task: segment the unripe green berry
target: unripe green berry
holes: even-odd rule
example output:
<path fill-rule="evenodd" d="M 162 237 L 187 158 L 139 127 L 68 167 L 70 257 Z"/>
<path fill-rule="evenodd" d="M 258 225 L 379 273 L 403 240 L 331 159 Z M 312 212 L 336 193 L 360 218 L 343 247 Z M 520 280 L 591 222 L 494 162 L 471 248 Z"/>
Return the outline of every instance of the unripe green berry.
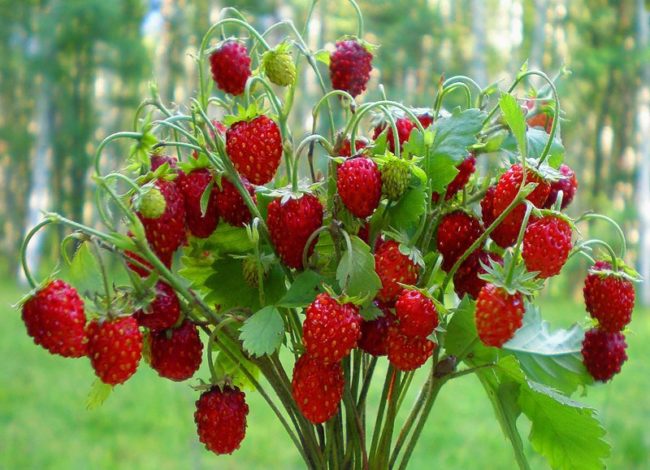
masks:
<path fill-rule="evenodd" d="M 162 216 L 166 209 L 166 200 L 158 188 L 152 188 L 142 195 L 139 204 L 139 211 L 145 218 L 156 219 Z"/>
<path fill-rule="evenodd" d="M 382 182 L 382 192 L 388 200 L 396 201 L 400 199 L 408 187 L 411 179 L 411 173 L 408 161 L 397 158 L 390 158 L 383 166 L 381 170 Z"/>
<path fill-rule="evenodd" d="M 259 288 L 258 269 L 258 264 L 255 259 L 248 257 L 244 258 L 242 266 L 244 281 L 245 279 L 246 284 L 253 288 Z"/>
<path fill-rule="evenodd" d="M 295 81 L 296 77 L 296 68 L 291 55 L 286 48 L 279 48 L 277 49 L 266 52 L 263 57 L 263 67 L 266 75 L 272 83 L 283 87 L 292 85 Z"/>

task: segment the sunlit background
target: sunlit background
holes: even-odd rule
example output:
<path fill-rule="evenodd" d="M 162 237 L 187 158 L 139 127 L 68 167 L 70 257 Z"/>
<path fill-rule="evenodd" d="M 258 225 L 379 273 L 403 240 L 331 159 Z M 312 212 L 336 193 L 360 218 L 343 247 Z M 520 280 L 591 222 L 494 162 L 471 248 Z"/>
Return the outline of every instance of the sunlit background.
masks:
<path fill-rule="evenodd" d="M 37 222 L 42 210 L 53 210 L 94 225 L 90 168 L 95 147 L 108 133 L 132 128 L 133 112 L 154 81 L 168 103 L 186 103 L 198 83 L 193 55 L 203 34 L 224 6 L 237 6 L 261 31 L 279 20 L 292 19 L 300 30 L 311 0 L 174 1 L 170 0 L 0 0 L 0 241 L 1 297 L 0 386 L 0 468 L 299 468 L 299 457 L 258 398 L 252 397 L 249 435 L 238 455 L 220 459 L 204 451 L 196 441 L 191 416 L 195 394 L 187 385 L 163 382 L 143 366 L 140 372 L 99 410 L 86 413 L 83 402 L 93 376 L 86 362 L 56 359 L 31 346 L 17 313 L 8 306 L 20 298 L 18 250 L 25 230 Z M 365 16 L 366 40 L 379 44 L 369 94 L 376 98 L 381 83 L 389 97 L 413 106 L 431 106 L 440 76 L 469 75 L 484 86 L 497 81 L 505 89 L 525 61 L 556 78 L 564 114 L 561 129 L 568 164 L 577 172 L 580 188 L 569 214 L 576 215 L 590 209 L 609 215 L 621 224 L 629 240 L 626 261 L 650 279 L 650 98 L 649 15 L 644 0 L 407 0 L 359 1 Z M 515 463 L 505 440 L 501 438 L 487 401 L 471 378 L 444 391 L 413 460 L 413 468 L 510 468 Z M 586 401 L 600 408 L 614 448 L 610 468 L 648 468 L 650 464 L 650 406 L 645 392 L 650 386 L 647 338 L 650 331 L 649 311 L 639 308 L 631 325 L 629 361 L 611 386 L 592 391 Z M 543 304 L 550 319 L 562 325 L 584 320 L 584 310 L 578 303 L 586 264 L 575 259 L 561 277 L 552 280 Z M 315 50 L 357 30 L 354 9 L 344 0 L 319 1 L 307 33 L 308 44 Z M 308 128 L 310 109 L 320 93 L 312 73 L 303 68 L 293 124 L 296 135 Z M 62 233 L 51 233 L 30 252 L 30 264 L 46 269 L 53 265 Z M 127 148 L 110 147 L 107 166 L 122 167 Z M 617 247 L 616 234 L 599 223 L 582 230 L 597 233 Z M 638 288 L 639 304 L 650 305 L 650 288 Z M 546 468 L 542 460 L 531 456 L 534 468 Z"/>

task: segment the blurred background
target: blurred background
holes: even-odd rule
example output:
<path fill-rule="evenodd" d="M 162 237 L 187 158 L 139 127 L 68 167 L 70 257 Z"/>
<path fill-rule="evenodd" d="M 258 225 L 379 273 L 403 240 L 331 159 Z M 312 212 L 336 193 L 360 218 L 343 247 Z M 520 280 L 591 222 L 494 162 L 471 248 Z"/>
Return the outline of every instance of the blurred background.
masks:
<path fill-rule="evenodd" d="M 21 297 L 17 252 L 26 229 L 38 222 L 41 210 L 53 210 L 93 225 L 91 165 L 96 144 L 112 132 L 131 129 L 133 113 L 154 78 L 165 101 L 184 103 L 198 82 L 192 57 L 203 34 L 224 6 L 237 6 L 261 31 L 279 20 L 292 19 L 300 29 L 311 0 L 112 0 L 0 0 L 0 332 L 0 356 L 7 359 L 0 368 L 0 468 L 300 468 L 297 454 L 259 398 L 252 396 L 249 436 L 238 454 L 223 459 L 209 454 L 196 442 L 192 419 L 194 392 L 186 385 L 163 382 L 145 367 L 98 411 L 86 412 L 83 403 L 93 377 L 86 361 L 63 361 L 33 347 L 12 304 Z M 376 0 L 360 2 L 366 23 L 366 40 L 380 44 L 369 94 L 376 98 L 378 84 L 383 84 L 389 97 L 414 106 L 431 106 L 439 77 L 465 73 L 484 86 L 497 81 L 505 88 L 525 60 L 557 79 L 564 115 L 562 130 L 567 162 L 577 173 L 580 187 L 570 212 L 573 216 L 589 209 L 612 216 L 623 228 L 629 240 L 627 261 L 650 279 L 650 98 L 649 7 L 644 0 Z M 445 389 L 413 460 L 413 468 L 430 468 L 433 463 L 454 468 L 510 468 L 515 462 L 474 379 L 468 376 Z M 650 468 L 650 407 L 645 392 L 650 386 L 648 352 L 650 288 L 638 289 L 638 306 L 628 337 L 630 361 L 611 385 L 593 390 L 585 400 L 600 409 L 613 446 L 610 468 Z M 546 317 L 562 326 L 584 319 L 584 308 L 579 303 L 586 265 L 576 258 L 562 276 L 553 279 L 542 301 Z M 357 29 L 353 8 L 344 0 L 319 1 L 307 38 L 313 50 Z M 318 90 L 309 71 L 301 79 L 294 129 L 304 128 Z M 58 256 L 59 233 L 50 233 L 31 258 L 34 264 L 50 268 Z M 108 149 L 109 166 L 122 167 L 127 149 L 116 146 Z M 583 228 L 616 245 L 615 232 L 599 224 Z M 534 468 L 546 468 L 542 460 L 530 455 Z"/>

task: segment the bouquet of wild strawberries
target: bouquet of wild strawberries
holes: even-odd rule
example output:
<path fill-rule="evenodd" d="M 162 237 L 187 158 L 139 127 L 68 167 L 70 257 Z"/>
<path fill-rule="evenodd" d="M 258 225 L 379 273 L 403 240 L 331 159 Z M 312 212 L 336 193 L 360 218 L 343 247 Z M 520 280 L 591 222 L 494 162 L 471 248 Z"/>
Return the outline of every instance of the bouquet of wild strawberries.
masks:
<path fill-rule="evenodd" d="M 168 109 L 155 91 L 136 111 L 134 130 L 111 135 L 98 146 L 95 162 L 96 208 L 105 231 L 50 213 L 27 235 L 22 255 L 26 275 L 34 289 L 21 306 L 28 335 L 51 353 L 67 357 L 88 357 L 98 377 L 92 398 L 99 402 L 136 372 L 142 357 L 161 377 L 180 382 L 194 377 L 205 355 L 210 375 L 194 386 L 200 394 L 194 414 L 199 438 L 215 454 L 235 452 L 245 435 L 248 410 L 243 389 L 257 390 L 271 407 L 309 468 L 406 468 L 441 386 L 465 374 L 478 375 L 521 468 L 528 468 L 516 422 L 522 413 L 531 421 L 530 443 L 555 468 L 599 468 L 610 450 L 595 411 L 569 398 L 578 388 L 614 377 L 626 359 L 625 329 L 634 307 L 635 272 L 622 262 L 626 239 L 609 218 L 589 213 L 573 220 L 562 211 L 573 201 L 578 185 L 573 170 L 563 162 L 564 150 L 559 135 L 561 111 L 555 85 L 544 73 L 522 69 L 506 92 L 494 85 L 484 88 L 464 75 L 442 80 L 431 108 L 414 108 L 386 99 L 363 104 L 358 101 L 372 73 L 373 48 L 362 40 L 363 24 L 359 13 L 359 35 L 338 40 L 331 52 L 310 50 L 291 21 L 282 21 L 261 34 L 232 9 L 236 17 L 225 17 L 209 29 L 198 50 L 199 83 L 196 95 L 184 106 Z M 71 268 L 96 265 L 104 288 L 81 293 L 60 278 L 36 283 L 26 266 L 25 247 L 36 232 L 49 223 L 69 227 L 77 250 Z M 559 274 L 568 257 L 581 254 L 593 262 L 584 284 L 585 305 L 593 320 L 560 331 L 549 328 L 534 303 L 547 278 Z M 312 107 L 313 132 L 297 140 L 288 127 L 301 66 L 311 66 L 323 94 Z M 619 255 L 604 240 L 583 240 L 575 225 L 594 217 L 611 222 L 621 235 Z M 124 171 L 102 174 L 101 151 L 118 138 L 135 141 Z M 423 385 L 405 420 L 397 419 L 418 368 L 425 368 Z M 534 75 L 544 81 L 544 87 L 521 102 L 512 94 L 518 84 Z M 381 373 L 385 378 L 376 416 L 369 416 L 366 397 Z M 451 92 L 462 92 L 466 105 L 447 111 L 442 107 Z M 289 37 L 272 47 L 264 37 L 284 27 Z M 248 33 L 248 39 L 225 38 L 225 27 Z M 213 94 L 209 71 L 220 93 Z"/>

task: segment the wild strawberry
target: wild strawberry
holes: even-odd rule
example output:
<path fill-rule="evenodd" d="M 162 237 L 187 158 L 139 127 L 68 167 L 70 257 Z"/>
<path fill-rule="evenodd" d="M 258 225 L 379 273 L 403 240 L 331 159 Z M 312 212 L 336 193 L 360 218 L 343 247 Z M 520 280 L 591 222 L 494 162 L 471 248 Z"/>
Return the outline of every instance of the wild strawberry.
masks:
<path fill-rule="evenodd" d="M 170 169 L 176 169 L 178 162 L 176 158 L 171 156 L 156 154 L 150 155 L 150 164 L 152 172 L 156 170 L 164 164 L 167 163 Z"/>
<path fill-rule="evenodd" d="M 635 291 L 631 281 L 611 271 L 612 267 L 610 263 L 603 261 L 598 261 L 591 269 L 586 279 L 583 291 L 586 307 L 591 316 L 599 321 L 600 327 L 604 330 L 611 332 L 621 331 L 630 322 L 635 300 Z"/>
<path fill-rule="evenodd" d="M 464 188 L 467 184 L 470 178 L 475 171 L 475 166 L 476 160 L 473 155 L 469 155 L 456 167 L 459 172 L 447 187 L 445 195 L 445 200 L 449 200 Z M 434 193 L 432 201 L 437 202 L 439 198 L 439 195 Z"/>
<path fill-rule="evenodd" d="M 411 133 L 417 126 L 407 117 L 399 117 L 395 122 L 398 134 L 398 141 L 401 149 L 404 142 L 408 141 Z M 374 128 L 373 140 L 376 140 L 383 131 L 388 127 L 388 130 L 386 136 L 388 147 L 391 152 L 395 152 L 395 140 L 392 126 L 386 124 L 382 124 Z"/>
<path fill-rule="evenodd" d="M 484 196 L 480 201 L 482 222 L 485 228 L 489 227 L 493 223 L 496 218 L 494 215 L 494 197 L 496 190 L 496 186 L 494 185 L 488 188 Z"/>
<path fill-rule="evenodd" d="M 515 244 L 518 236 L 520 225 L 509 218 L 500 223 L 490 234 L 490 237 L 499 247 L 506 248 Z M 480 203 L 483 223 L 486 228 L 492 224 L 496 218 L 493 205 L 496 186 L 490 186 Z"/>
<path fill-rule="evenodd" d="M 352 157 L 351 146 L 350 138 L 346 138 L 341 141 L 340 147 L 337 149 L 336 154 L 339 156 L 348 157 Z M 359 152 L 368 146 L 368 142 L 366 139 L 357 137 L 355 144 L 355 150 L 356 148 L 355 154 Z"/>
<path fill-rule="evenodd" d="M 263 54 L 262 61 L 262 67 L 269 80 L 276 85 L 284 87 L 292 85 L 295 81 L 296 77 L 296 67 L 290 52 L 290 47 L 287 43 L 283 43 L 276 48 L 268 51 Z"/>
<path fill-rule="evenodd" d="M 371 215 L 375 210 L 379 204 L 382 192 L 382 182 L 380 172 L 376 164 L 372 159 L 365 157 L 354 157 L 346 160 L 338 167 L 337 174 L 337 185 L 338 193 L 345 207 L 355 216 L 361 218 L 365 218 Z"/>
<path fill-rule="evenodd" d="M 414 370 L 422 366 L 432 354 L 437 344 L 425 337 L 412 337 L 404 335 L 396 325 L 392 325 L 389 329 L 387 337 L 387 353 L 389 362 L 395 367 L 402 371 L 409 371 Z"/>
<path fill-rule="evenodd" d="M 547 278 L 559 274 L 567 259 L 572 247 L 572 229 L 568 222 L 561 218 L 553 216 L 544 216 L 529 224 L 525 231 L 523 239 L 523 248 L 522 255 L 527 269 L 532 272 L 537 270 L 539 278 Z"/>
<path fill-rule="evenodd" d="M 199 368 L 201 363 L 203 346 L 196 325 L 186 320 L 177 328 L 152 332 L 150 345 L 151 355 L 151 366 L 160 376 L 175 381 L 181 381 L 191 378 Z"/>
<path fill-rule="evenodd" d="M 489 253 L 482 250 L 478 250 L 470 255 L 459 267 L 454 276 L 454 290 L 460 299 L 466 294 L 473 298 L 477 298 L 486 281 L 480 278 L 479 275 L 487 273 L 481 265 L 489 265 L 492 260 L 502 263 L 502 258 L 498 255 L 493 253 Z"/>
<path fill-rule="evenodd" d="M 223 220 L 233 226 L 242 226 L 250 223 L 252 218 L 250 211 L 243 198 L 235 186 L 225 178 L 221 179 L 221 189 L 218 193 L 217 204 L 219 214 Z M 246 178 L 242 177 L 242 183 L 256 204 L 255 188 L 250 184 Z"/>
<path fill-rule="evenodd" d="M 228 40 L 221 45 L 217 50 L 210 55 L 210 62 L 212 77 L 218 88 L 227 93 L 237 96 L 244 92 L 247 80 L 251 74 L 250 66 L 251 62 L 246 46 L 239 42 L 234 40 Z"/>
<path fill-rule="evenodd" d="M 183 198 L 175 183 L 170 181 L 157 180 L 155 184 L 165 199 L 166 208 L 162 216 L 155 218 L 147 218 L 140 214 L 138 215 L 145 229 L 146 237 L 153 251 L 162 259 L 170 259 L 172 254 L 186 241 L 185 220 L 185 208 Z"/>
<path fill-rule="evenodd" d="M 111 385 L 115 385 L 123 383 L 135 373 L 140 362 L 142 350 L 142 337 L 136 320 L 131 316 L 108 320 L 93 320 L 87 325 L 88 345 L 88 353 L 93 369 L 102 382 Z"/>
<path fill-rule="evenodd" d="M 565 209 L 572 201 L 577 191 L 578 183 L 575 173 L 568 165 L 562 164 L 559 169 L 559 170 L 563 177 L 557 181 L 551 183 L 551 187 L 549 195 L 544 206 L 546 208 L 551 208 L 555 202 L 560 191 L 563 193 L 561 207 L 561 209 Z"/>
<path fill-rule="evenodd" d="M 338 362 L 350 353 L 352 349 L 356 347 L 361 331 L 361 318 L 355 305 L 351 304 L 341 304 L 327 293 L 320 293 L 306 310 L 306 318 L 303 325 L 303 340 L 307 353 L 314 358 L 324 363 Z"/>
<path fill-rule="evenodd" d="M 149 276 L 153 270 L 151 264 L 135 253 L 128 250 L 124 253 L 127 259 L 127 267 L 143 278 Z M 172 264 L 172 259 L 173 253 L 169 252 L 157 256 L 167 268 L 170 268 Z M 128 236 L 131 236 L 130 232 Z"/>
<path fill-rule="evenodd" d="M 35 344 L 40 345 L 51 353 L 74 358 L 86 355 L 87 347 L 87 340 L 85 332 L 86 317 L 83 302 L 74 288 L 62 280 L 57 279 L 50 282 L 22 305 L 22 318 L 27 330 L 28 335 L 33 338 Z"/>
<path fill-rule="evenodd" d="M 529 127 L 540 127 L 544 129 L 547 133 L 550 133 L 553 123 L 553 113 L 547 109 L 543 109 L 542 111 L 535 115 L 527 119 L 527 123 Z M 531 99 L 526 101 L 525 106 L 530 110 L 535 109 L 535 100 Z M 539 104 L 542 108 L 546 106 L 549 102 L 543 101 Z"/>
<path fill-rule="evenodd" d="M 272 180 L 278 168 L 283 151 L 281 134 L 277 124 L 268 117 L 261 115 L 250 121 L 239 121 L 233 124 L 226 132 L 226 149 L 229 156 L 238 172 L 249 180 L 252 184 L 259 185 L 265 184 Z"/>
<path fill-rule="evenodd" d="M 383 311 L 383 315 L 373 320 L 367 321 L 362 321 L 361 328 L 361 336 L 358 342 L 358 347 L 368 353 L 374 356 L 385 356 L 387 353 L 387 338 L 388 330 L 395 320 L 395 316 L 388 307 L 378 304 L 378 306 Z"/>
<path fill-rule="evenodd" d="M 417 115 L 418 120 L 425 129 L 426 129 L 433 124 L 434 120 L 433 114 L 429 111 L 427 111 Z"/>
<path fill-rule="evenodd" d="M 438 313 L 432 300 L 417 290 L 405 289 L 399 296 L 395 304 L 395 310 L 398 321 L 398 327 L 401 333 L 407 336 L 414 337 L 428 337 L 438 325 Z"/>
<path fill-rule="evenodd" d="M 292 385 L 292 394 L 300 411 L 310 422 L 317 424 L 326 422 L 337 413 L 344 389 L 344 374 L 340 363 L 325 364 L 305 353 L 296 361 L 293 372 Z"/>
<path fill-rule="evenodd" d="M 382 287 L 377 294 L 377 299 L 384 303 L 391 304 L 395 301 L 402 288 L 400 284 L 404 284 L 411 285 L 416 283 L 419 273 L 419 266 L 400 251 L 399 245 L 396 241 L 390 240 L 382 243 L 375 250 L 375 269 L 382 283 Z"/>
<path fill-rule="evenodd" d="M 179 299 L 171 286 L 165 282 L 159 281 L 155 286 L 156 296 L 146 310 L 138 310 L 134 315 L 139 325 L 154 330 L 160 330 L 170 328 L 175 325 L 179 318 L 181 313 L 181 309 Z"/>
<path fill-rule="evenodd" d="M 446 214 L 442 219 L 438 227 L 437 236 L 437 246 L 438 250 L 443 257 L 442 267 L 445 271 L 449 271 L 457 261 L 483 233 L 483 229 L 478 219 L 460 210 Z"/>
<path fill-rule="evenodd" d="M 197 401 L 194 417 L 200 442 L 204 444 L 207 449 L 219 455 L 224 454 L 230 454 L 239 448 L 246 434 L 247 420 L 249 408 L 245 400 L 245 395 L 238 387 L 225 386 L 221 388 L 213 385 L 209 390 L 203 392 Z"/>
<path fill-rule="evenodd" d="M 361 44 L 355 40 L 351 39 L 337 42 L 335 47 L 335 51 L 330 55 L 330 77 L 333 88 L 346 91 L 354 97 L 364 92 L 372 70 L 372 63 L 373 55 Z"/>
<path fill-rule="evenodd" d="M 303 253 L 308 240 L 313 233 L 322 226 L 323 216 L 323 208 L 318 198 L 310 194 L 305 194 L 297 198 L 291 198 L 283 203 L 281 199 L 274 200 L 268 205 L 267 222 L 272 242 L 280 258 L 285 265 L 298 269 L 303 269 Z M 311 256 L 317 241 L 317 237 L 309 247 L 307 255 Z"/>
<path fill-rule="evenodd" d="M 186 175 L 179 177 L 178 185 L 183 195 L 184 199 L 187 227 L 192 235 L 199 238 L 207 238 L 212 234 L 218 225 L 219 217 L 217 202 L 219 192 L 216 183 L 210 170 L 206 168 L 196 169 Z M 209 197 L 207 206 L 203 215 L 201 208 L 201 199 L 207 188 L 212 182 L 213 185 Z"/>
<path fill-rule="evenodd" d="M 411 171 L 409 163 L 405 160 L 389 155 L 381 168 L 382 191 L 386 198 L 392 201 L 398 201 L 406 191 L 410 183 L 411 177 Z"/>
<path fill-rule="evenodd" d="M 481 290 L 477 299 L 475 315 L 476 326 L 479 337 L 484 344 L 488 346 L 500 347 L 514 336 L 515 332 L 521 327 L 524 311 L 523 299 L 521 293 L 509 294 L 503 289 L 488 282 Z"/>
<path fill-rule="evenodd" d="M 586 332 L 582 345 L 582 352 L 584 364 L 591 376 L 596 380 L 603 382 L 609 381 L 615 374 L 619 373 L 624 362 L 627 360 L 625 336 L 619 332 L 609 332 L 596 327 Z"/>

